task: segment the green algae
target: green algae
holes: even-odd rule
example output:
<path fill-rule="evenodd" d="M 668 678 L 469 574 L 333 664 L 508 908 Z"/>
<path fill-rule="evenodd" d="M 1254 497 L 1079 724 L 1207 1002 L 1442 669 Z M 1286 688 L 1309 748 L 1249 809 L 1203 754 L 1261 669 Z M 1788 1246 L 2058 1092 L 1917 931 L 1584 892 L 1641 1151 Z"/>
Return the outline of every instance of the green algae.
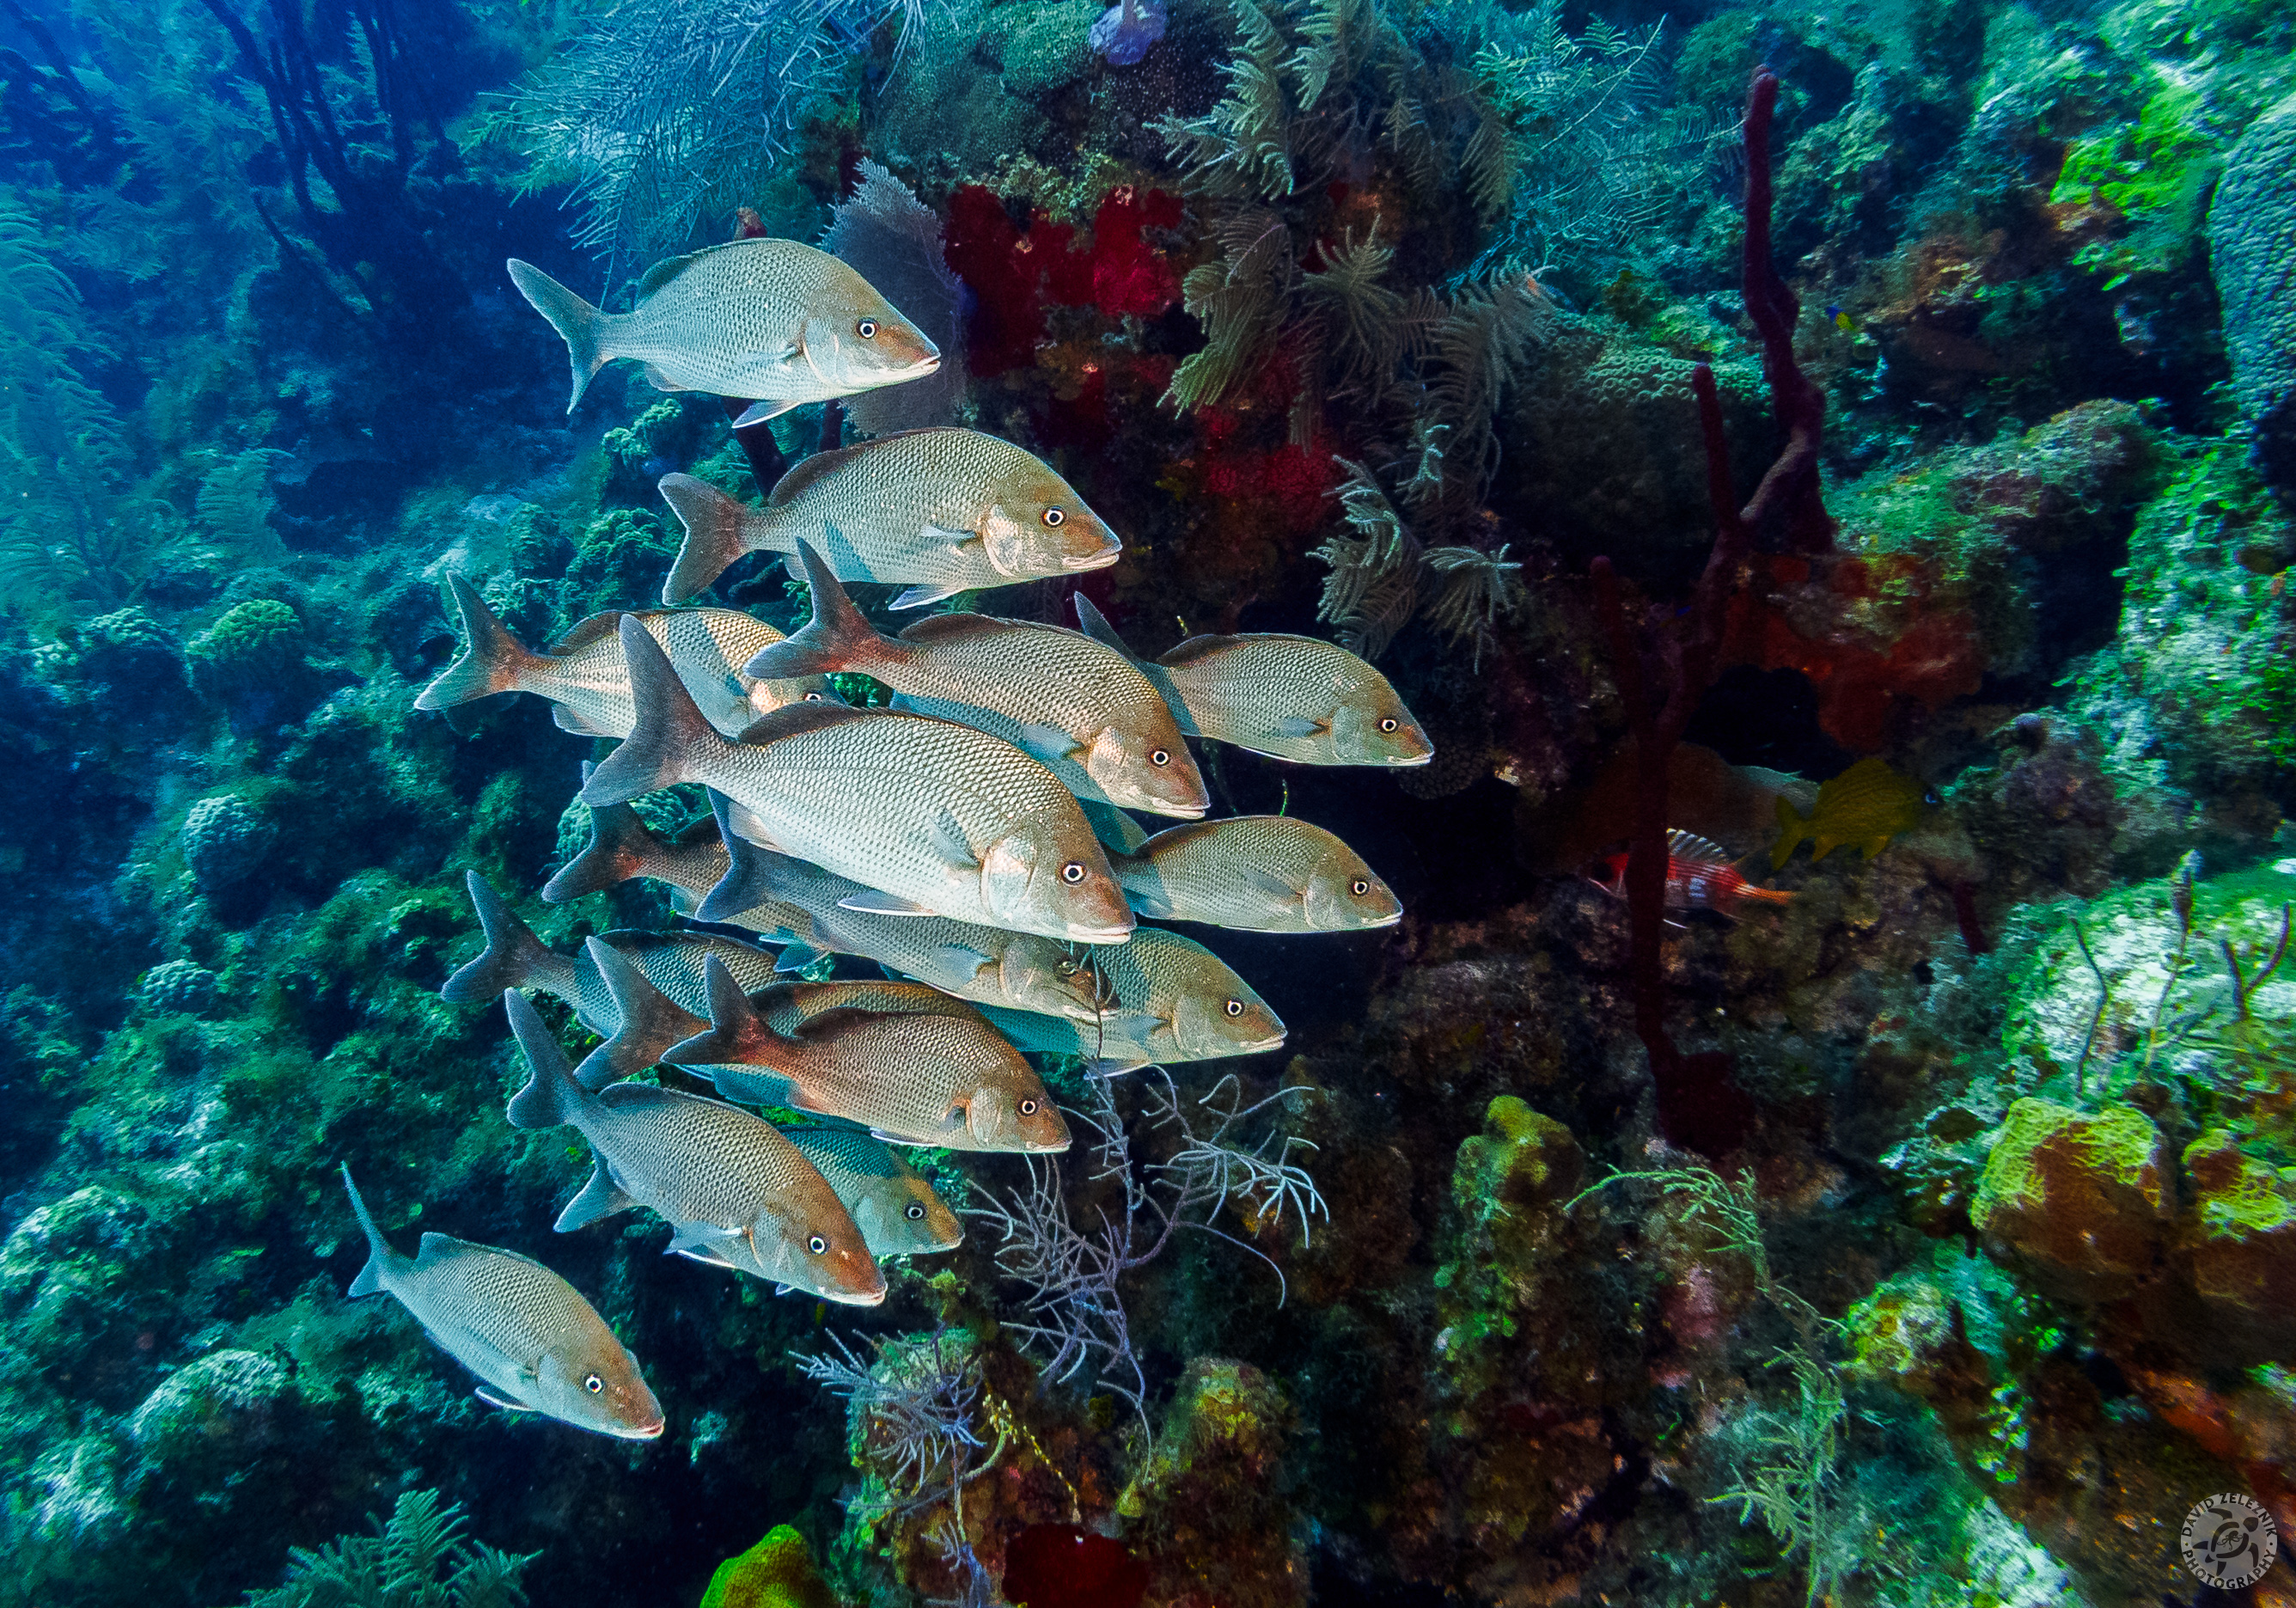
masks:
<path fill-rule="evenodd" d="M 700 1602 L 699 1608 L 837 1608 L 837 1599 L 819 1575 L 809 1545 L 794 1527 L 783 1523 L 773 1528 L 750 1548 L 718 1566 Z"/>

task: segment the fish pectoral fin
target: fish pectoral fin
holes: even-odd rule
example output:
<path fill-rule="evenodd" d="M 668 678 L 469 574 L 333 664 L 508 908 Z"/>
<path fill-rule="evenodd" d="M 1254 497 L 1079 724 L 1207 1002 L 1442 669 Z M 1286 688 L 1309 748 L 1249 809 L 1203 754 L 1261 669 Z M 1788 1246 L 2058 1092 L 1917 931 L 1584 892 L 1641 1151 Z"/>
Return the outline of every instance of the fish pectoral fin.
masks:
<path fill-rule="evenodd" d="M 721 1251 L 710 1246 L 690 1246 L 685 1248 L 671 1247 L 671 1252 L 702 1264 L 734 1271 L 739 1271 L 738 1268 Z"/>
<path fill-rule="evenodd" d="M 1042 724 L 1021 723 L 1014 738 L 1016 745 L 1041 760 L 1072 760 L 1080 762 L 1088 751 L 1086 744 L 1058 727 Z"/>
<path fill-rule="evenodd" d="M 839 907 L 854 911 L 896 915 L 935 915 L 937 912 L 917 902 L 876 890 L 864 890 L 839 901 Z"/>
<path fill-rule="evenodd" d="M 782 949 L 776 959 L 776 970 L 783 972 L 794 972 L 804 968 L 824 957 L 824 952 L 805 942 L 791 942 Z"/>
<path fill-rule="evenodd" d="M 894 597 L 889 607 L 897 611 L 912 609 L 924 606 L 953 595 L 964 588 L 958 585 L 952 583 L 911 586 Z"/>
<path fill-rule="evenodd" d="M 951 943 L 940 946 L 933 952 L 932 960 L 955 971 L 975 973 L 983 966 L 990 966 L 996 964 L 993 957 L 966 945 Z"/>
<path fill-rule="evenodd" d="M 1087 1070 L 1091 1075 L 1103 1078 L 1128 1074 L 1152 1064 L 1152 1059 L 1144 1054 L 1097 1058 L 1089 1062 Z"/>
<path fill-rule="evenodd" d="M 475 1389 L 474 1394 L 482 1401 L 502 1410 L 517 1413 L 535 1412 L 538 1410 L 529 1404 L 485 1386 Z"/>
<path fill-rule="evenodd" d="M 1276 874 L 1263 868 L 1248 867 L 1237 873 L 1239 882 L 1251 890 L 1281 904 L 1299 903 L 1304 897 L 1301 890 Z"/>
<path fill-rule="evenodd" d="M 790 411 L 800 405 L 799 401 L 775 401 L 768 399 L 755 402 L 733 422 L 731 428 L 736 431 L 764 423 Z"/>
<path fill-rule="evenodd" d="M 1272 724 L 1272 732 L 1278 737 L 1293 740 L 1326 735 L 1331 730 L 1330 719 L 1316 720 L 1302 716 L 1283 717 Z"/>

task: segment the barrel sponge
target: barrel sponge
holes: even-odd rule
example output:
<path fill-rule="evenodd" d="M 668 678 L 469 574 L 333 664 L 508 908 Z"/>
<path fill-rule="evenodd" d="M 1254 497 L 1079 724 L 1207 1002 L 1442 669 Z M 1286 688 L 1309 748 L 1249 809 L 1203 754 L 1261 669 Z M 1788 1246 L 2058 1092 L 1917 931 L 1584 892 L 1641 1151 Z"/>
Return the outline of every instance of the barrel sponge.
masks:
<path fill-rule="evenodd" d="M 2288 178 L 2296 169 L 2296 96 L 2292 96 L 2255 124 L 2233 149 L 2211 207 L 2209 234 L 2235 393 L 2255 431 L 2257 460 L 2264 475 L 2284 496 L 2296 498 L 2296 187 Z"/>

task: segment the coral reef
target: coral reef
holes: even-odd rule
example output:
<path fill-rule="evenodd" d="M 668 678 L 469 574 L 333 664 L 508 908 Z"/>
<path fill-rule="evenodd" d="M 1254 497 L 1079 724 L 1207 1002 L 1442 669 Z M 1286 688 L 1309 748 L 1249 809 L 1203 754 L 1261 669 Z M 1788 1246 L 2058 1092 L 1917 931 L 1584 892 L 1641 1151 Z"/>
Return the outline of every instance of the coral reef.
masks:
<path fill-rule="evenodd" d="M 2292 17 L 2268 0 L 1928 0 L 1850 9 L 1175 0 L 473 6 L 456 0 L 62 2 L 9 13 L 0 55 L 0 864 L 22 894 L 0 908 L 0 1608 L 558 1602 L 1177 1608 L 1218 1604 L 2140 1604 L 2197 1600 L 2177 1528 L 2204 1497 L 2248 1493 L 2296 1540 L 2296 417 L 2291 351 Z M 1034 1054 L 1079 1143 L 1062 1161 L 913 1155 L 966 1225 L 956 1248 L 888 1263 L 882 1307 L 834 1309 L 660 1256 L 644 1228 L 551 1232 L 585 1159 L 501 1119 L 516 1073 L 498 1023 L 437 997 L 480 942 L 460 880 L 475 869 L 550 948 L 677 922 L 687 898 L 636 880 L 537 902 L 598 823 L 567 802 L 603 751 L 529 700 L 408 714 L 458 646 L 445 581 L 458 575 L 526 642 L 656 601 L 676 541 L 655 484 L 673 468 L 752 502 L 821 446 L 954 421 L 1041 455 L 1123 536 L 1119 565 L 996 594 L 1000 616 L 1068 625 L 1085 597 L 1147 657 L 1199 633 L 1314 633 L 1372 656 L 1435 742 L 1426 767 L 1349 772 L 1205 745 L 1213 815 L 1296 815 L 1338 831 L 1395 890 L 1399 923 L 1349 935 L 1220 934 L 1219 952 L 1292 1029 L 1283 1054 L 1111 1077 Z M 742 406 L 605 373 L 569 420 L 562 355 L 501 276 L 512 253 L 625 308 L 636 268 L 737 234 L 824 241 L 941 344 L 938 376 L 732 431 Z M 362 1253 L 333 1177 L 347 1161 L 398 1213 L 382 1228 L 516 1246 L 568 1274 L 647 1366 L 669 1422 L 656 1442 L 595 1446 L 484 1408 L 412 1327 L 344 1298 Z M 1777 904 L 1667 902 L 1670 831 L 1706 838 Z M 805 592 L 765 554 L 727 571 L 719 597 L 787 630 Z M 698 788 L 636 801 L 663 857 L 719 851 Z"/>

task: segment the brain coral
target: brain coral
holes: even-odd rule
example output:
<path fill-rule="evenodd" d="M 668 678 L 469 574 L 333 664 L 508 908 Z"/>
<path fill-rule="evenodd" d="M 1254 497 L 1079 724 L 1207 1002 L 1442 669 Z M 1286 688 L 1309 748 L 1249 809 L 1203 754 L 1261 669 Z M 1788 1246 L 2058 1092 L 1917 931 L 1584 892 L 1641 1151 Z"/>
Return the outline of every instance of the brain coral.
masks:
<path fill-rule="evenodd" d="M 182 827 L 181 842 L 183 856 L 201 891 L 211 894 L 238 884 L 259 870 L 277 838 L 277 826 L 257 808 L 236 796 L 225 794 L 201 800 L 192 807 Z"/>
<path fill-rule="evenodd" d="M 191 644 L 187 654 L 196 685 L 209 695 L 229 702 L 258 689 L 265 681 L 291 673 L 302 667 L 308 638 L 301 619 L 289 605 L 273 599 L 253 599 L 232 608 Z"/>
<path fill-rule="evenodd" d="M 2223 326 L 2238 398 L 2256 431 L 2257 456 L 2265 475 L 2283 495 L 2296 496 L 2296 188 L 2288 179 L 2296 169 L 2296 97 L 2291 97 L 2253 126 L 2231 152 L 2208 219 L 2214 274 L 2223 307 Z"/>
<path fill-rule="evenodd" d="M 148 1009 L 203 1015 L 216 1002 L 217 980 L 214 972 L 189 960 L 172 960 L 152 967 L 142 979 L 140 995 Z"/>

